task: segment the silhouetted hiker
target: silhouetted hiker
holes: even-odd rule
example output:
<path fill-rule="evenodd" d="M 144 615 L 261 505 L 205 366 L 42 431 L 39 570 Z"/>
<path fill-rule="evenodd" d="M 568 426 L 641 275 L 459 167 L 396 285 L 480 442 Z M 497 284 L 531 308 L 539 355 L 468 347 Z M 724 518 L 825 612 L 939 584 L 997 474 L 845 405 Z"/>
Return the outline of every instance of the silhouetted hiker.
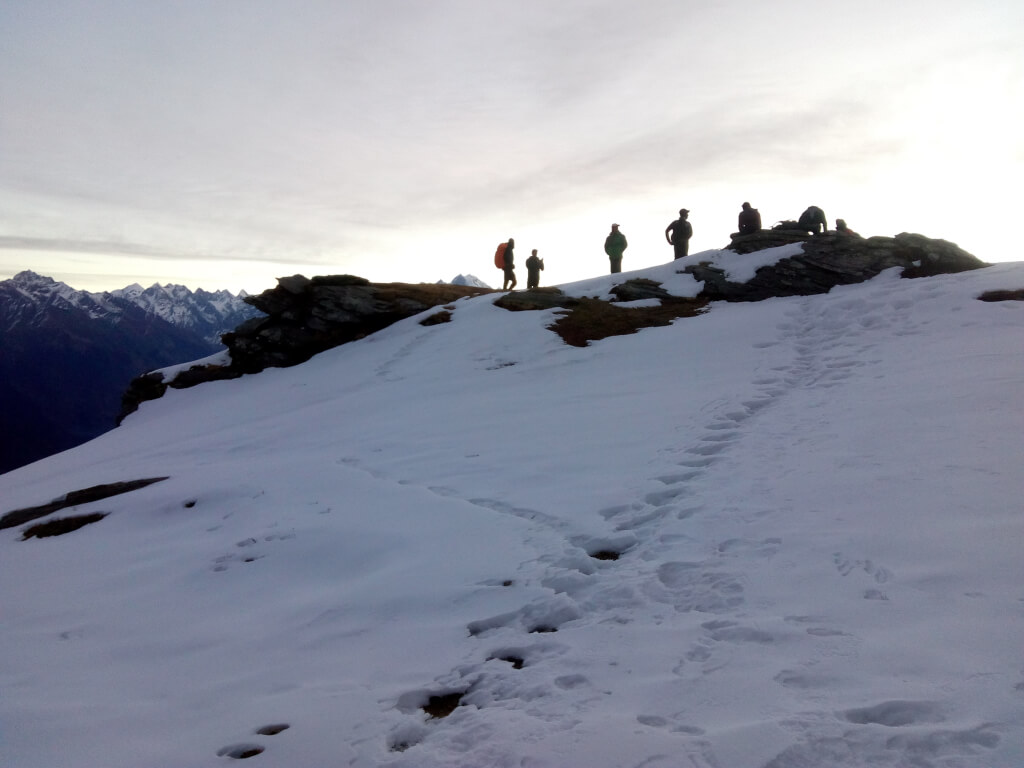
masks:
<path fill-rule="evenodd" d="M 799 218 L 798 223 L 801 230 L 809 231 L 815 234 L 824 233 L 827 229 L 827 222 L 823 210 L 816 206 L 809 206 Z"/>
<path fill-rule="evenodd" d="M 858 233 L 848 228 L 848 227 L 844 219 L 836 219 L 836 230 L 838 234 L 855 237 L 861 237 Z"/>
<path fill-rule="evenodd" d="M 509 238 L 504 254 L 504 273 L 503 290 L 513 290 L 517 283 L 514 271 L 514 238 Z"/>
<path fill-rule="evenodd" d="M 761 219 L 758 209 L 752 208 L 750 202 L 744 202 L 738 217 L 738 228 L 739 234 L 743 235 L 755 233 L 761 230 Z"/>
<path fill-rule="evenodd" d="M 539 275 L 540 271 L 544 270 L 544 260 L 537 257 L 537 249 L 533 249 L 531 255 L 525 262 L 528 271 L 527 286 L 528 290 L 539 287 Z"/>
<path fill-rule="evenodd" d="M 610 232 L 605 241 L 604 249 L 610 260 L 610 270 L 612 274 L 621 272 L 621 265 L 624 251 L 628 246 L 626 238 L 619 230 L 619 224 L 612 224 Z"/>
<path fill-rule="evenodd" d="M 692 226 L 687 220 L 689 211 L 686 209 L 680 209 L 678 219 L 669 224 L 665 231 L 666 240 L 674 247 L 675 259 L 685 258 L 688 254 L 688 244 L 689 240 L 692 236 Z"/>

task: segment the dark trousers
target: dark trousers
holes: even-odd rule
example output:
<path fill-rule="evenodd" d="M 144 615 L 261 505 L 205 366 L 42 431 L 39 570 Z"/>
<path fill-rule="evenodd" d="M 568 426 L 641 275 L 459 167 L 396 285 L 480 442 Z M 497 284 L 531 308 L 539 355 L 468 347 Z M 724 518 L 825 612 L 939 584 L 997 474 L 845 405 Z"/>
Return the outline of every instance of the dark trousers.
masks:
<path fill-rule="evenodd" d="M 611 256 L 610 259 L 610 272 L 613 274 L 621 272 L 621 266 L 622 258 L 621 256 L 617 257 Z"/>

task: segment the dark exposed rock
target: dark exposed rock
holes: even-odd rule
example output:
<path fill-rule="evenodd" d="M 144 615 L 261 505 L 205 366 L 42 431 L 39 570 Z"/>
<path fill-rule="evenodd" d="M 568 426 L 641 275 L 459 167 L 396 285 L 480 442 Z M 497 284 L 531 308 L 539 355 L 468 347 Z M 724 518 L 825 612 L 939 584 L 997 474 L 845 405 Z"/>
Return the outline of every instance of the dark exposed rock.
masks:
<path fill-rule="evenodd" d="M 559 288 L 549 287 L 520 291 L 514 291 L 506 293 L 498 298 L 494 303 L 497 306 L 510 311 L 522 311 L 543 310 L 555 308 L 571 308 L 579 302 L 576 298 L 566 296 Z"/>
<path fill-rule="evenodd" d="M 278 279 L 278 286 L 257 295 L 245 297 L 245 301 L 267 314 L 246 321 L 222 338 L 230 353 L 230 364 L 193 366 L 166 383 L 161 373 L 150 373 L 133 380 L 122 398 L 121 419 L 136 410 L 141 402 L 162 396 L 167 387 L 184 388 L 206 381 L 235 378 L 271 367 L 286 367 L 298 364 L 327 349 L 364 337 L 398 321 L 439 305 L 446 305 L 460 298 L 492 292 L 482 287 L 444 284 L 374 284 L 363 278 L 349 275 L 321 276 L 310 279 L 300 274 Z"/>
<path fill-rule="evenodd" d="M 167 477 L 153 477 L 121 482 L 102 484 L 79 490 L 72 491 L 46 504 L 11 511 L 0 517 L 0 529 L 15 527 L 66 508 L 101 500 L 117 495 L 130 492 L 167 479 Z"/>
<path fill-rule="evenodd" d="M 452 318 L 451 312 L 448 310 L 441 310 L 429 316 L 420 322 L 420 325 L 425 326 L 431 326 L 450 322 Z"/>
<path fill-rule="evenodd" d="M 729 282 L 723 271 L 703 264 L 687 267 L 685 271 L 704 283 L 701 295 L 713 300 L 742 301 L 758 301 L 766 298 L 825 293 L 835 286 L 863 282 L 890 268 L 901 267 L 903 277 L 920 277 L 964 271 L 985 267 L 985 263 L 948 241 L 927 238 L 921 235 L 904 233 L 894 237 L 860 237 L 830 233 L 815 236 L 783 231 L 764 231 L 750 235 L 734 237 L 730 250 L 744 253 L 794 242 L 803 242 L 803 252 L 757 270 L 754 278 L 744 283 Z M 786 243 L 779 238 L 790 238 Z"/>
<path fill-rule="evenodd" d="M 85 526 L 99 521 L 105 518 L 108 513 L 99 512 L 88 514 L 57 518 L 30 526 L 22 533 L 22 540 L 25 541 L 31 538 L 48 538 L 66 534 L 77 530 Z"/>
<path fill-rule="evenodd" d="M 298 275 L 279 279 L 277 287 L 245 300 L 266 313 L 267 317 L 243 325 L 222 338 L 231 353 L 231 372 L 254 373 L 269 367 L 286 367 L 303 362 L 319 352 L 365 336 L 432 307 L 449 303 L 463 297 L 489 292 L 485 288 L 439 284 L 374 284 L 360 277 L 345 275 L 308 278 Z"/>
<path fill-rule="evenodd" d="M 988 291 L 979 296 L 979 300 L 989 302 L 1012 301 L 1024 301 L 1024 289 L 1016 290 L 998 290 Z"/>
<path fill-rule="evenodd" d="M 731 242 L 727 249 L 740 254 L 746 254 L 770 248 L 808 240 L 812 237 L 808 232 L 789 230 L 761 230 L 754 233 L 744 235 L 736 233 L 731 235 Z"/>
<path fill-rule="evenodd" d="M 611 292 L 620 301 L 624 302 L 651 299 L 663 300 L 669 298 L 668 292 L 658 283 L 652 280 L 644 278 L 638 278 L 629 280 L 612 288 Z"/>

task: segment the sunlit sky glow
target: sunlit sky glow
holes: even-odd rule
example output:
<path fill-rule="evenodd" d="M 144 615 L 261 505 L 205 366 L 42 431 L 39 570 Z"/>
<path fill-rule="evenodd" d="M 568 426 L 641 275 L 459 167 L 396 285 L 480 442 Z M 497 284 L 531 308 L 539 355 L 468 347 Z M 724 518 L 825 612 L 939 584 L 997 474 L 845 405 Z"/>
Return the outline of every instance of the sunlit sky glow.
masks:
<path fill-rule="evenodd" d="M 648 267 L 672 258 L 662 232 L 681 206 L 691 210 L 692 252 L 725 246 L 743 200 L 759 208 L 766 226 L 815 204 L 865 235 L 912 231 L 953 241 L 988 262 L 1024 259 L 1001 232 L 1018 218 L 1018 186 L 1024 174 L 1024 4 L 1007 0 L 700 2 L 673 0 L 602 1 L 378 0 L 149 0 L 16 0 L 0 5 L 0 280 L 28 268 L 90 291 L 169 281 L 197 288 L 261 291 L 281 275 L 351 273 L 377 281 L 434 281 L 467 272 L 500 284 L 491 260 L 496 242 L 514 236 L 521 258 L 536 247 L 546 259 L 545 283 L 564 282 L 607 271 L 602 242 L 614 220 L 630 240 L 623 269 Z"/>

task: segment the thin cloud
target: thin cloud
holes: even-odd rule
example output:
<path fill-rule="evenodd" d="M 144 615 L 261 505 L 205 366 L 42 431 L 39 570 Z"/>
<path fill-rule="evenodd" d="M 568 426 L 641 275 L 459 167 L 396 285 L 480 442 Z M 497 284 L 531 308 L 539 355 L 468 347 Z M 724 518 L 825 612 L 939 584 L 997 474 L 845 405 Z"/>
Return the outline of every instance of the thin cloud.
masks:
<path fill-rule="evenodd" d="M 107 241 L 8 236 L 0 235 L 0 250 L 31 251 L 59 253 L 98 254 L 133 256 L 154 259 L 180 260 L 184 258 L 213 259 L 224 261 L 266 262 L 285 263 L 305 263 L 308 259 L 291 258 L 277 254 L 262 254 L 258 252 L 241 254 L 173 251 L 145 244 Z"/>

